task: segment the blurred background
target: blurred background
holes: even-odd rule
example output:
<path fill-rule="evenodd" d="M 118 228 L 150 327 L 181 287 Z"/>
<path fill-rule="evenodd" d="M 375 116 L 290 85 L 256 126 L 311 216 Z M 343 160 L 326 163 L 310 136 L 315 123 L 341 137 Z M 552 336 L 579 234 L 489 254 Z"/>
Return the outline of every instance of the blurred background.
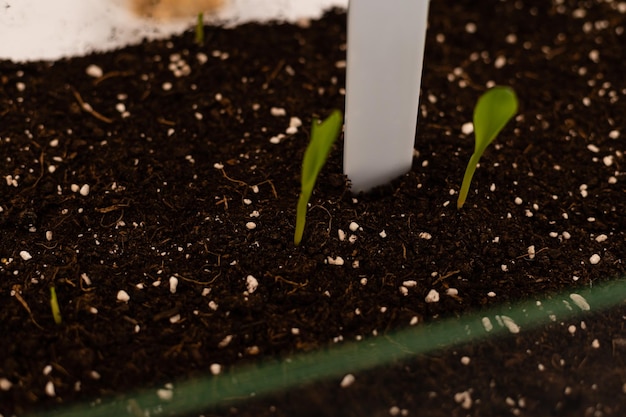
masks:
<path fill-rule="evenodd" d="M 82 55 L 95 51 L 105 51 L 140 42 L 144 39 L 163 38 L 183 31 L 195 24 L 195 11 L 187 10 L 192 16 L 156 20 L 137 15 L 137 4 L 147 4 L 144 0 L 3 0 L 0 5 L 0 58 L 16 61 L 55 60 L 64 57 Z M 333 7 L 347 7 L 348 0 L 222 0 L 224 4 L 214 12 L 205 16 L 206 23 L 233 26 L 252 21 L 265 22 L 273 20 L 288 21 L 320 17 L 324 10 Z M 198 3 L 192 0 L 163 0 L 156 14 L 160 17 L 184 14 L 179 11 L 169 14 L 164 11 L 169 3 L 178 5 Z M 198 2 L 206 5 L 213 4 L 215 0 L 205 0 Z"/>

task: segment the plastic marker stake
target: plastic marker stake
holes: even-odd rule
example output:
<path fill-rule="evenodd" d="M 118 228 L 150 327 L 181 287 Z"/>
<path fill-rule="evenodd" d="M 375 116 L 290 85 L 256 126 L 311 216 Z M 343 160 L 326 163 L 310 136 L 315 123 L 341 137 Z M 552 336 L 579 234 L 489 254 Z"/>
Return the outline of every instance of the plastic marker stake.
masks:
<path fill-rule="evenodd" d="M 383 1 L 379 0 L 350 0 L 348 10 L 348 34 L 346 100 L 346 121 L 344 151 L 344 172 L 352 182 L 352 191 L 356 193 L 384 184 L 405 173 L 411 169 L 418 113 L 419 97 L 428 14 L 428 0 Z"/>

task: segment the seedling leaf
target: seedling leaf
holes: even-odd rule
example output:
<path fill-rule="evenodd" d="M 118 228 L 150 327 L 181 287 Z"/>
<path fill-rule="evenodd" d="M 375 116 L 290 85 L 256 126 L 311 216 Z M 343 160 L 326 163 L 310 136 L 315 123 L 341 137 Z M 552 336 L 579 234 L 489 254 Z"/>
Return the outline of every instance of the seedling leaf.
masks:
<path fill-rule="evenodd" d="M 205 35 L 204 28 L 204 18 L 203 20 L 204 15 L 201 11 L 199 14 L 198 12 L 195 30 L 195 41 L 198 46 L 203 46 L 204 44 Z"/>
<path fill-rule="evenodd" d="M 55 288 L 56 287 L 52 286 L 49 288 L 50 292 L 50 305 L 54 321 L 59 326 L 62 322 L 62 318 L 59 306 Z"/>
<path fill-rule="evenodd" d="M 303 158 L 301 180 L 301 190 L 297 207 L 296 225 L 294 237 L 294 242 L 296 246 L 300 244 L 303 235 L 306 219 L 307 206 L 318 176 L 327 159 L 333 144 L 335 142 L 341 131 L 343 120 L 343 116 L 341 111 L 335 109 L 330 116 L 320 123 L 317 119 L 313 120 L 311 131 L 311 138 Z"/>
<path fill-rule="evenodd" d="M 517 112 L 518 108 L 518 100 L 513 88 L 502 86 L 496 86 L 484 93 L 479 99 L 475 107 L 473 118 L 475 141 L 475 149 L 467 166 L 463 180 L 457 203 L 457 208 L 462 208 L 466 199 L 477 164 L 488 145 L 493 141 L 508 122 Z"/>

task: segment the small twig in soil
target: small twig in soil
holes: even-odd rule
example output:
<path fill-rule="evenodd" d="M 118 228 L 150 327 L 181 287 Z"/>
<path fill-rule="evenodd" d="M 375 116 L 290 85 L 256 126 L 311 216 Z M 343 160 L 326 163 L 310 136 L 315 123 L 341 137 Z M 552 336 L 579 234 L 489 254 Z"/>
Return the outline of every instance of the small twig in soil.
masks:
<path fill-rule="evenodd" d="M 13 285 L 12 289 L 13 295 L 18 301 L 25 309 L 28 313 L 32 321 L 40 330 L 44 330 L 44 328 L 37 323 L 33 315 L 32 311 L 24 299 L 20 294 L 21 288 L 21 286 L 16 284 L 17 285 Z"/>
<path fill-rule="evenodd" d="M 90 104 L 84 102 L 80 94 L 76 90 L 72 88 L 72 91 L 74 96 L 78 102 L 82 110 L 83 110 L 90 114 L 97 119 L 109 124 L 113 123 L 113 120 L 101 114 L 93 109 Z"/>
<path fill-rule="evenodd" d="M 130 76 L 134 75 L 134 73 L 130 71 L 111 71 L 98 78 L 93 81 L 93 85 L 96 86 L 103 81 L 104 81 L 110 78 L 117 77 L 123 77 Z"/>
<path fill-rule="evenodd" d="M 171 121 L 166 119 L 162 117 L 159 117 L 156 119 L 158 123 L 170 126 L 174 126 L 177 124 L 173 121 Z"/>
<path fill-rule="evenodd" d="M 275 188 L 272 181 L 270 180 L 266 180 L 264 181 L 255 185 L 259 186 L 268 183 L 270 186 L 272 190 L 272 192 L 275 198 L 278 199 L 278 196 Z"/>
<path fill-rule="evenodd" d="M 327 233 L 329 236 L 332 229 L 332 216 L 328 209 L 320 205 L 316 205 L 311 207 L 311 211 L 314 208 L 320 208 L 324 210 L 328 214 L 329 218 L 328 226 L 327 231 Z"/>
<path fill-rule="evenodd" d="M 516 257 L 516 259 L 523 259 L 521 258 L 530 259 L 534 259 L 530 257 L 528 253 Z M 548 247 L 544 247 L 540 249 L 535 251 L 534 254 L 535 256 L 540 253 L 546 250 L 548 250 Z"/>
<path fill-rule="evenodd" d="M 40 155 L 39 160 L 38 159 L 40 166 L 40 174 L 33 184 L 31 186 L 27 188 L 28 190 L 33 189 L 35 188 L 42 178 L 43 178 L 45 169 L 44 168 L 44 154 L 43 151 Z M 39 147 L 38 144 L 37 147 Z"/>
<path fill-rule="evenodd" d="M 449 272 L 439 276 L 431 285 L 434 285 L 450 277 L 459 273 L 460 273 L 460 270 L 455 270 L 450 272 Z"/>
<path fill-rule="evenodd" d="M 274 275 L 276 276 L 271 276 L 273 277 L 275 282 L 283 282 L 287 284 L 291 285 L 294 287 L 292 290 L 287 292 L 287 295 L 290 295 L 294 293 L 299 289 L 301 289 L 307 286 L 309 282 L 308 280 L 303 283 L 299 283 L 288 280 L 279 275 Z"/>
<path fill-rule="evenodd" d="M 223 168 L 220 170 L 225 178 L 230 181 L 243 186 L 250 187 L 248 186 L 250 185 L 243 181 L 233 179 L 228 176 Z"/>
<path fill-rule="evenodd" d="M 184 277 L 178 274 L 174 274 L 175 277 L 179 278 L 184 281 L 193 283 L 198 285 L 202 285 L 204 286 L 212 284 L 221 274 L 221 272 L 219 273 L 209 281 L 199 281 Z"/>
<path fill-rule="evenodd" d="M 220 200 L 215 203 L 215 205 L 225 204 L 224 205 L 224 209 L 227 210 L 228 210 L 228 198 L 225 196 Z"/>

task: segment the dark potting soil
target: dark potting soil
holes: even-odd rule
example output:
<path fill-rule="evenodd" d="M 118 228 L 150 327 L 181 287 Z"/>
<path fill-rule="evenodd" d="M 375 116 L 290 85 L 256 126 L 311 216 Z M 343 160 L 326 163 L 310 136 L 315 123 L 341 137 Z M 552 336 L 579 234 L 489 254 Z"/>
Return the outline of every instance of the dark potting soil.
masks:
<path fill-rule="evenodd" d="M 235 29 L 208 27 L 205 46 L 194 45 L 192 32 L 165 41 L 149 42 L 117 51 L 48 63 L 1 63 L 0 118 L 0 274 L 0 415 L 21 415 L 163 385 L 242 366 L 338 346 L 348 342 L 511 303 L 589 287 L 624 277 L 624 161 L 626 126 L 625 36 L 626 3 L 614 1 L 471 1 L 433 0 L 422 85 L 421 108 L 413 170 L 391 184 L 367 195 L 353 196 L 342 173 L 342 138 L 334 148 L 313 195 L 302 247 L 292 246 L 301 161 L 313 119 L 344 105 L 346 32 L 346 12 L 334 10 L 308 26 L 247 24 Z M 282 394 L 207 411 L 204 415 L 497 416 L 623 416 L 626 412 L 626 350 L 623 307 L 600 313 L 592 307 L 580 317 L 483 341 L 455 347 L 355 375 L 353 384 L 340 388 L 340 379 L 299 387 Z M 458 189 L 474 143 L 467 129 L 477 97 L 492 83 L 512 86 L 520 96 L 521 110 L 483 157 L 465 208 L 456 210 Z M 55 325 L 50 307 L 50 285 L 56 288 L 63 324 Z"/>

